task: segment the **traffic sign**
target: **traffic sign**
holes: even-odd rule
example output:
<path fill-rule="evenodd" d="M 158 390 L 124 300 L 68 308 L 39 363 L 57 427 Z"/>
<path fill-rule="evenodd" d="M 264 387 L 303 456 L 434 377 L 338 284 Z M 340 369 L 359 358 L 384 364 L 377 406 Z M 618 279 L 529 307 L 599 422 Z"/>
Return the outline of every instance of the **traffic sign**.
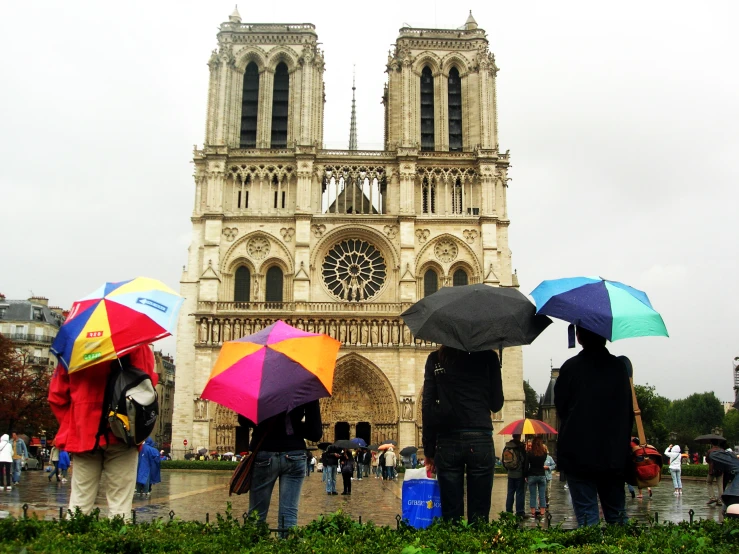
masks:
<path fill-rule="evenodd" d="M 187 446 L 188 443 L 187 439 L 184 439 L 183 441 L 183 445 L 186 446 Z"/>

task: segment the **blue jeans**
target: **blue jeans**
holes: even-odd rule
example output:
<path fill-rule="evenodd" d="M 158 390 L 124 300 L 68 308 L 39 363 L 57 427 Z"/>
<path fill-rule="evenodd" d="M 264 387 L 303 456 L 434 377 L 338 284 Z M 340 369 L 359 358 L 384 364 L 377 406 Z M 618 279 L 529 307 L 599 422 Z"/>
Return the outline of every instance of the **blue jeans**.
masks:
<path fill-rule="evenodd" d="M 528 481 L 530 500 L 530 509 L 547 508 L 546 495 L 546 480 L 545 476 L 529 476 Z M 537 504 L 537 493 L 538 495 L 538 507 Z"/>
<path fill-rule="evenodd" d="M 467 521 L 482 520 L 488 523 L 491 503 L 495 457 L 494 445 L 490 433 L 480 432 L 461 432 L 444 435 L 437 437 L 437 445 L 434 460 L 437 470 L 442 509 L 442 517 L 446 520 L 460 520 L 464 511 L 464 484 L 466 475 L 467 487 Z"/>
<path fill-rule="evenodd" d="M 516 510 L 515 514 L 523 516 L 524 515 L 525 499 L 525 481 L 523 477 L 508 477 L 507 482 L 506 512 L 513 513 L 514 496 L 515 496 Z"/>
<path fill-rule="evenodd" d="M 279 498 L 278 527 L 285 528 L 297 526 L 298 507 L 300 494 L 305 475 L 306 459 L 306 450 L 296 450 L 285 452 L 276 452 L 262 451 L 257 453 L 257 457 L 254 462 L 250 500 L 249 512 L 256 510 L 261 521 L 266 519 L 275 482 L 279 479 Z"/>
<path fill-rule="evenodd" d="M 627 521 L 625 510 L 624 476 L 619 474 L 607 474 L 587 478 L 568 473 L 567 478 L 573 506 L 579 527 L 597 525 L 599 521 L 598 499 L 599 501 L 607 524 L 621 524 Z"/>
<path fill-rule="evenodd" d="M 326 492 L 331 493 L 336 492 L 336 483 L 337 465 L 324 465 L 323 472 L 326 484 Z"/>
<path fill-rule="evenodd" d="M 682 489 L 681 474 L 681 469 L 670 469 L 671 477 L 672 475 L 673 487 L 676 489 Z"/>
<path fill-rule="evenodd" d="M 22 459 L 14 459 L 12 464 L 13 470 L 13 474 L 12 474 L 14 485 L 20 482 L 21 473 Z"/>

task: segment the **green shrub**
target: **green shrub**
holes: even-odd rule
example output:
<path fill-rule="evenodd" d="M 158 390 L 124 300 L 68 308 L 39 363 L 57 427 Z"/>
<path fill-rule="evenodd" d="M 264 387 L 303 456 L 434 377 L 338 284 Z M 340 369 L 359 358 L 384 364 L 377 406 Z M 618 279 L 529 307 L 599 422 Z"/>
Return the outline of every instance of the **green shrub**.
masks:
<path fill-rule="evenodd" d="M 708 464 L 692 464 L 690 465 L 685 465 L 681 466 L 681 477 L 692 477 L 705 478 L 708 473 Z M 669 465 L 665 464 L 667 465 L 663 465 L 662 471 L 663 475 L 670 475 Z"/>
<path fill-rule="evenodd" d="M 294 554 L 336 554 L 348 552 L 355 554 L 422 554 L 494 552 L 499 553 L 564 551 L 577 554 L 610 554 L 690 552 L 700 554 L 727 554 L 739 551 L 739 523 L 728 519 L 723 525 L 713 521 L 645 526 L 632 523 L 624 526 L 594 527 L 569 531 L 556 527 L 550 529 L 520 528 L 512 514 L 504 514 L 490 524 L 478 524 L 438 522 L 425 530 L 417 530 L 402 524 L 398 529 L 357 522 L 341 512 L 320 517 L 306 526 L 290 530 L 286 539 L 277 539 L 268 529 L 253 518 L 245 522 L 233 517 L 229 506 L 224 515 L 218 515 L 213 523 L 156 520 L 150 523 L 130 524 L 119 518 L 111 521 L 98 517 L 98 513 L 88 516 L 77 514 L 62 521 L 16 520 L 11 518 L 0 520 L 0 553 L 21 552 L 48 553 L 149 553 L 196 552 L 200 553 L 247 552 Z"/>
<path fill-rule="evenodd" d="M 233 471 L 237 465 L 238 462 L 232 461 L 221 461 L 215 460 L 203 461 L 189 460 L 191 461 L 181 460 L 167 460 L 161 462 L 161 469 L 182 470 L 224 470 Z"/>

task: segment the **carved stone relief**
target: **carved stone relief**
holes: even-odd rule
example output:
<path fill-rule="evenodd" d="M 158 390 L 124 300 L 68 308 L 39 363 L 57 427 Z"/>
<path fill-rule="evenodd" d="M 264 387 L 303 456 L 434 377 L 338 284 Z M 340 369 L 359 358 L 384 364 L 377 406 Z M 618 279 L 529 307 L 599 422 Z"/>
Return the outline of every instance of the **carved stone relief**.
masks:
<path fill-rule="evenodd" d="M 397 236 L 399 229 L 397 225 L 385 225 L 384 228 L 384 232 L 388 238 L 392 240 L 393 239 Z"/>
<path fill-rule="evenodd" d="M 449 263 L 456 259 L 458 252 L 458 248 L 452 239 L 443 239 L 438 241 L 434 248 L 435 255 L 438 260 L 444 263 Z"/>
<path fill-rule="evenodd" d="M 463 235 L 466 241 L 470 244 L 474 243 L 475 240 L 479 233 L 475 230 L 463 230 Z"/>
<path fill-rule="evenodd" d="M 318 238 L 322 237 L 326 230 L 326 226 L 322 224 L 312 224 L 311 226 L 311 230 L 314 235 Z"/>
<path fill-rule="evenodd" d="M 293 228 L 281 228 L 280 233 L 283 238 L 285 242 L 291 242 L 292 239 L 295 233 L 295 229 Z"/>
<path fill-rule="evenodd" d="M 428 239 L 430 235 L 430 233 L 429 229 L 418 229 L 415 231 L 415 235 L 418 239 L 420 245 L 421 244 L 425 243 Z"/>
<path fill-rule="evenodd" d="M 250 239 L 247 244 L 247 252 L 249 256 L 256 260 L 264 259 L 269 253 L 271 248 L 270 242 L 266 237 L 258 236 Z"/>
<path fill-rule="evenodd" d="M 227 241 L 231 242 L 234 240 L 238 233 L 238 228 L 235 227 L 231 228 L 225 227 L 222 232 L 225 237 L 226 237 Z"/>

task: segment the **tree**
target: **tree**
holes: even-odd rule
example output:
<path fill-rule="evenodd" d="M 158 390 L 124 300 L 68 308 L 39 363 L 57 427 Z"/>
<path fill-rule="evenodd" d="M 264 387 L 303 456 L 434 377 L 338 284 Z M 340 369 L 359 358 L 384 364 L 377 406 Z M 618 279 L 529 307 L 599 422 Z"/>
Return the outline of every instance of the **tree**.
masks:
<path fill-rule="evenodd" d="M 523 382 L 525 397 L 525 418 L 534 418 L 538 414 L 539 408 L 539 397 L 537 393 L 530 384 L 526 381 Z"/>
<path fill-rule="evenodd" d="M 730 446 L 739 444 L 739 410 L 734 409 L 730 409 L 724 416 L 722 428 L 723 430 L 723 435 L 727 440 Z"/>
<path fill-rule="evenodd" d="M 720 401 L 712 391 L 703 393 L 695 393 L 684 399 L 673 401 L 667 411 L 665 420 L 668 431 L 676 436 L 675 443 L 683 447 L 687 444 L 691 451 L 699 449 L 699 445 L 694 440 L 698 435 L 711 433 L 712 429 L 723 425 L 724 415 L 724 410 Z"/>
<path fill-rule="evenodd" d="M 33 366 L 26 362 L 26 353 L 13 342 L 0 334 L 0 391 L 2 398 L 0 405 L 0 428 L 33 435 L 43 428 L 51 433 L 57 429 L 58 425 L 50 409 L 47 398 L 51 375 L 49 368 Z"/>
<path fill-rule="evenodd" d="M 669 431 L 665 425 L 665 417 L 670 405 L 670 400 L 660 395 L 655 392 L 655 387 L 647 384 L 646 386 L 638 385 L 634 386 L 647 441 L 653 444 L 662 444 L 669 440 Z M 636 425 L 634 424 L 633 435 L 637 435 Z"/>

